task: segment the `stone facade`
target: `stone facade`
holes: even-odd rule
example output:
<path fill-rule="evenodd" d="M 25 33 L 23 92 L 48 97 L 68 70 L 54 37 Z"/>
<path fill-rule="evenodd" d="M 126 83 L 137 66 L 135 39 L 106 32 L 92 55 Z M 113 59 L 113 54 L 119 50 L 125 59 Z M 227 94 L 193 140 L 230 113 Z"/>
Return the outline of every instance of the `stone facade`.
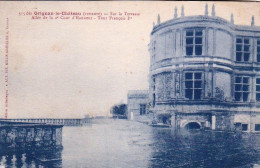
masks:
<path fill-rule="evenodd" d="M 148 90 L 132 90 L 134 91 L 129 91 L 127 97 L 127 118 L 131 120 L 135 120 L 140 121 L 144 118 L 145 118 L 146 114 L 148 114 L 149 106 L 149 100 L 148 98 L 149 94 Z"/>
<path fill-rule="evenodd" d="M 177 12 L 172 20 L 161 23 L 159 15 L 157 25 L 154 25 L 149 46 L 150 58 L 150 77 L 149 102 L 151 105 L 151 109 L 161 123 L 171 123 L 173 127 L 185 127 L 192 122 L 201 128 L 232 131 L 236 130 L 251 131 L 251 132 L 260 131 L 260 35 L 260 27 L 254 25 L 254 17 L 252 17 L 251 26 L 245 26 L 235 25 L 233 15 L 231 17 L 231 22 L 216 16 L 213 5 L 211 17 L 208 14 L 208 8 L 206 7 L 205 15 L 193 16 L 185 16 L 177 17 Z M 184 7 L 181 12 L 184 13 Z"/>

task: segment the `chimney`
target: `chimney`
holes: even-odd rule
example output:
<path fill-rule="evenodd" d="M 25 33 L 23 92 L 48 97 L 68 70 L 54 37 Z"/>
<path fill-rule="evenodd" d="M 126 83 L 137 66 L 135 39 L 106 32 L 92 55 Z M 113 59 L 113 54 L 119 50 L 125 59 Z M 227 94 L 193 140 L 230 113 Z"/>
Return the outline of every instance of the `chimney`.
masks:
<path fill-rule="evenodd" d="M 157 24 L 159 25 L 160 23 L 160 15 L 158 14 Z"/>

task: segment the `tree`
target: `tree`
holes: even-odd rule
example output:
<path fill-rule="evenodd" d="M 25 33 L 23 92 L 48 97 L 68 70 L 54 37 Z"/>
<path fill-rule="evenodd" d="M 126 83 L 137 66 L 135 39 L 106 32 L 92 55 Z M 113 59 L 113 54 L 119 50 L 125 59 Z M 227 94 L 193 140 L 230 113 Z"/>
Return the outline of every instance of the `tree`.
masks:
<path fill-rule="evenodd" d="M 114 105 L 111 109 L 111 111 L 110 111 L 113 116 L 113 117 L 118 116 L 122 116 L 123 118 L 126 117 L 127 105 L 125 104 L 117 104 L 119 105 Z"/>

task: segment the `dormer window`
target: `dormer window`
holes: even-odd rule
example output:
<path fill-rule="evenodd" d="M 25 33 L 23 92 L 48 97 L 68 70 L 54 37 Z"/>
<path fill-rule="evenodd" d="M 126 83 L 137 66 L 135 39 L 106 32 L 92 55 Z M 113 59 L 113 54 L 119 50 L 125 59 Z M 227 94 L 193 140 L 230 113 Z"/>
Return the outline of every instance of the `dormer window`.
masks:
<path fill-rule="evenodd" d="M 241 62 L 248 62 L 250 57 L 250 39 L 248 38 L 237 38 L 236 41 L 236 61 Z"/>
<path fill-rule="evenodd" d="M 187 30 L 186 33 L 186 55 L 189 56 L 202 55 L 202 47 L 203 35 L 203 31 L 201 30 Z"/>

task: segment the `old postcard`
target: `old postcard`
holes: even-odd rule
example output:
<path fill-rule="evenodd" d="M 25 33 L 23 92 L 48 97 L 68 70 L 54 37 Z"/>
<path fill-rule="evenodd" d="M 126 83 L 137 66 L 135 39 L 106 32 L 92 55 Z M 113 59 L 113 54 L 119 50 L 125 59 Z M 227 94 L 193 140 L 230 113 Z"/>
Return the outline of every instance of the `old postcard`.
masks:
<path fill-rule="evenodd" d="M 235 167 L 252 168 L 260 167 L 260 2 L 152 2 L 115 2 L 95 2 L 26 1 L 22 2 L 2 1 L 0 5 L 0 162 L 0 168 L 14 167 L 21 168 L 41 167 L 84 168 L 153 168 L 194 167 L 231 168 Z"/>

